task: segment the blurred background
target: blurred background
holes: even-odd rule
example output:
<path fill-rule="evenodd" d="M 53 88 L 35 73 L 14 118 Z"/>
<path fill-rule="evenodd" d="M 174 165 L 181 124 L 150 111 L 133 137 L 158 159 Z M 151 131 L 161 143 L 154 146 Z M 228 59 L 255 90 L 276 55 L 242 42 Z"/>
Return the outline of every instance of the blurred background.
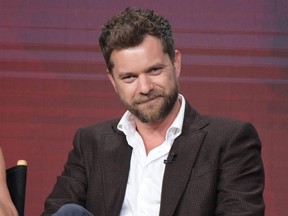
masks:
<path fill-rule="evenodd" d="M 262 152 L 266 174 L 265 200 L 266 204 L 266 216 L 287 215 L 288 191 L 288 86 L 288 0 L 217 0 L 189 0 L 175 1 L 169 0 L 147 1 L 124 0 L 120 1 L 88 0 L 90 1 L 64 0 L 35 1 L 29 0 L 0 0 L 0 145 L 5 155 L 7 167 L 13 166 L 18 159 L 26 159 L 28 163 L 28 173 L 26 197 L 26 215 L 33 216 L 40 215 L 44 207 L 44 200 L 51 191 L 72 147 L 72 139 L 77 128 L 121 116 L 124 110 L 106 76 L 105 67 L 98 45 L 98 39 L 100 28 L 109 17 L 129 6 L 153 9 L 170 20 L 174 32 L 176 48 L 182 53 L 183 61 L 180 83 L 181 92 L 197 111 L 206 114 L 230 117 L 252 122 L 257 129 L 263 145 Z"/>

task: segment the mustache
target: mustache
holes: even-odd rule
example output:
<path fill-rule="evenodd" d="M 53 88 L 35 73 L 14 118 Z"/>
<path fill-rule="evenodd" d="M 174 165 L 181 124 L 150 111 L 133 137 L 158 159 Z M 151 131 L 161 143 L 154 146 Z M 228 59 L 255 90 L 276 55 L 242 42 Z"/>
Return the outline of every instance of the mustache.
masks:
<path fill-rule="evenodd" d="M 134 104 L 139 104 L 144 103 L 150 100 L 152 100 L 158 97 L 163 97 L 163 93 L 162 93 L 158 91 L 152 91 L 147 94 L 138 96 L 139 97 L 134 98 L 134 101 L 133 99 Z"/>

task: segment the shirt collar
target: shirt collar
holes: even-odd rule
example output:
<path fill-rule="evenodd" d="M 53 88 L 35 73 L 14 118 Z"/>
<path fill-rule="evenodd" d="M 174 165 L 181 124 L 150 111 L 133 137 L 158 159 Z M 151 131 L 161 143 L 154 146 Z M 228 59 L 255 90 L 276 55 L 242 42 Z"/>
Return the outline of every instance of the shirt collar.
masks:
<path fill-rule="evenodd" d="M 179 95 L 179 99 L 181 103 L 181 106 L 179 111 L 175 119 L 171 125 L 168 129 L 166 135 L 166 140 L 173 139 L 173 140 L 177 138 L 182 132 L 183 123 L 184 119 L 185 107 L 185 101 L 184 97 L 180 94 Z"/>

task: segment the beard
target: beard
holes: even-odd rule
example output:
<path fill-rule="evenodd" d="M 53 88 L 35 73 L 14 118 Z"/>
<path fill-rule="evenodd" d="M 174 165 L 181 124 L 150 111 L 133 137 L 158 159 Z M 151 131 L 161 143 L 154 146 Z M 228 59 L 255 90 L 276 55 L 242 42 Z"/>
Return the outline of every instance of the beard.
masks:
<path fill-rule="evenodd" d="M 167 94 L 163 91 L 154 89 L 150 92 L 147 94 L 138 96 L 133 99 L 132 103 L 128 103 L 123 99 L 121 99 L 125 107 L 137 118 L 142 122 L 145 123 L 155 123 L 163 119 L 170 113 L 174 106 L 178 98 L 178 86 L 177 82 L 169 91 Z M 150 105 L 145 103 L 151 100 L 156 100 Z"/>

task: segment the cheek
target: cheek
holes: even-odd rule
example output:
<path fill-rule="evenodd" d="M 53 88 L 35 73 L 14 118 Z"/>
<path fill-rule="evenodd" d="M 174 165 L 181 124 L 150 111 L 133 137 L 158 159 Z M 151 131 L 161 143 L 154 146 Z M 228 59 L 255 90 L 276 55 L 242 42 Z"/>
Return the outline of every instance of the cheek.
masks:
<path fill-rule="evenodd" d="M 124 86 L 116 86 L 117 90 L 117 93 L 121 98 L 127 100 L 125 101 L 130 100 L 131 97 L 132 99 L 134 95 L 133 92 L 133 88 L 131 86 L 127 85 L 122 85 Z"/>
<path fill-rule="evenodd" d="M 171 87 L 175 85 L 177 78 L 176 80 L 175 74 L 171 74 L 173 73 L 170 74 L 166 76 L 160 81 L 161 83 L 162 88 L 166 89 L 170 89 Z"/>

